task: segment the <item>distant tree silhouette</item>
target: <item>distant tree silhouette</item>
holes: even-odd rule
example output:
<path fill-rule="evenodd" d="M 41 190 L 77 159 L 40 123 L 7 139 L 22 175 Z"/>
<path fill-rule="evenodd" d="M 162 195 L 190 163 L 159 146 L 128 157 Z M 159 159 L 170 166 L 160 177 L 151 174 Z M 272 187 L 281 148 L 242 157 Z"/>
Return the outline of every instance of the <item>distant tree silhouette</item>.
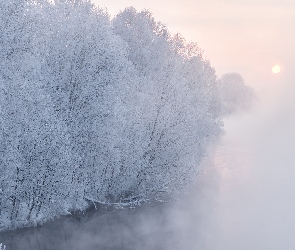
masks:
<path fill-rule="evenodd" d="M 231 114 L 236 112 L 245 110 L 249 109 L 253 101 L 254 95 L 253 89 L 245 84 L 244 80 L 240 74 L 236 73 L 227 73 L 222 76 L 218 81 L 219 88 L 221 100 L 223 105 L 222 106 L 222 114 L 225 115 Z"/>

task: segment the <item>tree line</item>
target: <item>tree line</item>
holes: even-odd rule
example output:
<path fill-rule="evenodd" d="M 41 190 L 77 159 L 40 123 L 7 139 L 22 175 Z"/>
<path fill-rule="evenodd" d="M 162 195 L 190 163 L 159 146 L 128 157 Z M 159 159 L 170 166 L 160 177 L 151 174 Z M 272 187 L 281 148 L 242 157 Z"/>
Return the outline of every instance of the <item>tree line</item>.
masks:
<path fill-rule="evenodd" d="M 202 52 L 196 43 L 187 42 L 179 34 L 173 35 L 161 22 L 156 22 L 149 11 L 137 11 L 131 7 L 126 9 L 111 19 L 107 12 L 84 0 L 0 0 L 0 189 L 0 230 L 39 224 L 74 211 L 86 209 L 91 201 L 131 207 L 159 193 L 164 193 L 170 196 L 180 194 L 200 171 L 199 164 L 205 156 L 207 147 L 219 138 L 222 133 L 220 90 L 214 68 L 202 57 Z"/>

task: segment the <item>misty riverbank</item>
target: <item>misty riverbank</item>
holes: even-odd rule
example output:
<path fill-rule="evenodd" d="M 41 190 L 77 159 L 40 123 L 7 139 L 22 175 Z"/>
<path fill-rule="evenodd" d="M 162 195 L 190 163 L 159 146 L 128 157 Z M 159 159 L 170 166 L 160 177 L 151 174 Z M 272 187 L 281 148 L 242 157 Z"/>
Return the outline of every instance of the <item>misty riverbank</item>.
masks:
<path fill-rule="evenodd" d="M 48 222 L 41 226 L 20 229 L 13 231 L 9 231 L 1 234 L 1 239 L 7 247 L 7 249 L 20 250 L 49 250 L 53 249 L 58 250 L 70 249 L 74 250 L 87 249 L 139 249 L 140 245 L 147 236 L 145 231 L 140 229 L 144 220 L 151 216 L 153 221 L 159 223 L 152 231 L 155 235 L 159 233 L 154 230 L 161 224 L 165 224 L 165 218 L 161 215 L 165 205 L 163 204 L 152 205 L 150 204 L 132 210 L 128 209 L 121 210 L 98 207 L 96 211 L 93 207 L 83 214 L 63 217 L 54 221 Z M 152 221 L 148 219 L 148 223 Z"/>
<path fill-rule="evenodd" d="M 220 147 L 216 152 L 215 157 L 206 162 L 203 171 L 189 195 L 175 202 L 145 204 L 134 209 L 113 209 L 97 206 L 97 211 L 93 206 L 84 214 L 79 214 L 64 217 L 54 221 L 48 222 L 41 226 L 0 233 L 0 241 L 6 245 L 8 250 L 85 250 L 95 250 L 99 249 L 108 250 L 136 250 L 140 249 L 147 250 L 167 250 L 194 249 L 207 250 L 220 249 L 215 245 L 220 236 L 220 231 L 224 229 L 220 216 L 220 195 L 227 192 L 228 187 L 226 185 L 228 178 L 232 178 L 231 171 L 235 172 L 238 167 L 235 163 L 233 155 L 240 159 L 241 154 L 237 155 L 238 151 Z"/>
<path fill-rule="evenodd" d="M 96 250 L 100 249 L 107 250 L 179 250 L 186 249 L 209 250 L 223 249 L 221 244 L 226 244 L 222 239 L 229 239 L 231 232 L 232 214 L 234 206 L 228 207 L 228 195 L 233 189 L 231 185 L 234 179 L 241 181 L 240 177 L 244 175 L 241 168 L 241 162 L 247 165 L 244 152 L 234 147 L 226 147 L 220 146 L 215 153 L 215 157 L 206 162 L 203 171 L 189 195 L 175 202 L 145 204 L 134 209 L 113 209 L 97 206 L 97 210 L 92 207 L 84 214 L 79 214 L 64 217 L 54 221 L 48 222 L 41 226 L 0 233 L 0 241 L 6 245 L 8 250 L 85 250 Z"/>
<path fill-rule="evenodd" d="M 82 216 L 69 216 L 31 228 L 27 228 L 6 232 L 1 234 L 1 239 L 7 247 L 7 250 L 65 250 L 69 249 L 74 250 L 93 249 L 116 250 L 159 249 L 181 249 L 184 244 L 191 244 L 191 241 L 196 241 L 196 236 L 199 238 L 197 242 L 199 249 L 204 249 L 206 241 L 202 231 L 202 227 L 197 227 L 192 223 L 197 223 L 204 224 L 204 220 L 208 214 L 208 201 L 207 199 L 206 210 L 198 209 L 198 212 L 192 212 L 193 204 L 182 203 L 174 204 L 168 203 L 146 204 L 134 209 L 114 210 L 108 210 L 104 208 L 91 209 Z"/>
<path fill-rule="evenodd" d="M 54 221 L 48 222 L 41 226 L 26 228 L 0 233 L 0 242 L 4 243 L 8 250 L 78 250 L 95 250 L 99 249 L 110 250 L 136 250 L 141 249 L 145 250 L 188 249 L 192 244 L 199 249 L 205 249 L 209 239 L 210 226 L 216 224 L 214 220 L 214 210 L 216 206 L 216 194 L 218 177 L 212 178 L 215 169 L 207 166 L 198 180 L 191 194 L 176 202 L 162 203 L 149 203 L 133 209 L 112 209 L 100 206 L 90 208 L 85 214 L 78 214 L 71 216 L 67 216 Z M 207 181 L 209 176 L 212 181 Z"/>

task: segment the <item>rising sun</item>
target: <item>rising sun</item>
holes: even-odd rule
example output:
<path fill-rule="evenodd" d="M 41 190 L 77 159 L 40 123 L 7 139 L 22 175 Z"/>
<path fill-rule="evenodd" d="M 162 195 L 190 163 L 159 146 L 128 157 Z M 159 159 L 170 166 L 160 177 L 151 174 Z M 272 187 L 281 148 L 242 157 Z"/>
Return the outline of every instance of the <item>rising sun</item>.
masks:
<path fill-rule="evenodd" d="M 272 68 L 272 72 L 275 74 L 279 73 L 281 70 L 280 66 L 278 65 L 274 65 Z"/>

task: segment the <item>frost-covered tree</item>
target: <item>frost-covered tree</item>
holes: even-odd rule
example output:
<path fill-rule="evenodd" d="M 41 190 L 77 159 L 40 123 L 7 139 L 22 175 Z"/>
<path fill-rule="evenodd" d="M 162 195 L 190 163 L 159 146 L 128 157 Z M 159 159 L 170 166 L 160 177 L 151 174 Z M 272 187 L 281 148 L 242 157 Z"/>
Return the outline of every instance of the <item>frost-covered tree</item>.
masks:
<path fill-rule="evenodd" d="M 50 76 L 47 83 L 47 91 L 53 100 L 55 112 L 60 119 L 65 123 L 70 141 L 73 165 L 68 170 L 68 174 L 72 176 L 72 180 L 77 186 L 73 189 L 78 203 L 85 202 L 82 197 L 89 196 L 102 200 L 112 192 L 109 187 L 113 181 L 112 174 L 114 154 L 113 145 L 117 139 L 121 124 L 121 118 L 124 114 L 124 94 L 127 90 L 126 85 L 132 82 L 131 78 L 132 66 L 126 56 L 127 50 L 121 39 L 112 32 L 107 14 L 100 10 L 94 8 L 87 2 L 74 3 L 60 3 L 53 7 L 55 17 L 51 15 L 47 18 L 54 18 L 57 22 L 52 22 L 50 32 L 47 39 L 49 41 L 42 66 L 42 74 Z"/>
<path fill-rule="evenodd" d="M 149 11 L 138 12 L 130 7 L 110 20 L 108 14 L 85 0 L 50 1 L 10 0 L 0 0 L 0 200 L 0 230 L 36 224 L 78 210 L 85 210 L 91 201 L 112 204 L 131 206 L 146 200 L 160 191 L 172 196 L 181 192 L 200 170 L 198 166 L 205 155 L 207 147 L 220 135 L 221 125 L 219 119 L 219 100 L 215 72 L 208 62 L 202 58 L 202 53 L 195 43 L 187 43 L 178 35 L 172 36 L 163 24 L 156 22 Z"/>
<path fill-rule="evenodd" d="M 240 111 L 246 110 L 250 108 L 253 101 L 254 96 L 253 89 L 245 84 L 244 80 L 240 74 L 236 73 L 227 73 L 222 76 L 218 81 L 220 96 L 222 104 L 222 115 L 228 115 Z"/>
<path fill-rule="evenodd" d="M 130 154 L 125 154 L 129 166 L 135 165 L 130 174 L 135 179 L 132 183 L 131 190 L 136 193 L 148 194 L 158 190 L 164 190 L 170 192 L 174 192 L 180 189 L 194 174 L 196 167 L 203 156 L 211 136 L 218 134 L 219 128 L 216 122 L 217 115 L 214 110 L 212 103 L 216 102 L 215 95 L 215 76 L 214 71 L 202 57 L 200 51 L 196 45 L 188 44 L 184 41 L 170 35 L 165 26 L 160 23 L 155 22 L 150 12 L 146 11 L 138 12 L 133 8 L 128 8 L 116 16 L 112 23 L 114 31 L 127 42 L 129 49 L 128 57 L 135 67 L 136 73 L 140 76 L 139 83 L 136 87 L 137 95 L 132 102 L 134 118 L 129 126 L 133 137 Z M 134 149 L 138 150 L 134 155 Z M 179 175 L 175 178 L 175 172 Z"/>
<path fill-rule="evenodd" d="M 36 6 L 28 4 L 24 1 L 1 1 L 1 38 L 1 49 L 0 100 L 1 126 L 0 143 L 1 189 L 3 194 L 0 198 L 1 206 L 1 226 L 18 226 L 30 222 L 34 222 L 36 217 L 43 218 L 52 217 L 56 214 L 54 200 L 54 196 L 61 201 L 65 198 L 60 196 L 66 174 L 64 166 L 69 164 L 68 159 L 72 158 L 68 155 L 67 146 L 68 142 L 66 133 L 67 129 L 54 112 L 51 99 L 44 89 L 46 83 L 40 73 L 40 46 L 38 36 L 40 31 L 38 15 L 35 10 Z"/>

